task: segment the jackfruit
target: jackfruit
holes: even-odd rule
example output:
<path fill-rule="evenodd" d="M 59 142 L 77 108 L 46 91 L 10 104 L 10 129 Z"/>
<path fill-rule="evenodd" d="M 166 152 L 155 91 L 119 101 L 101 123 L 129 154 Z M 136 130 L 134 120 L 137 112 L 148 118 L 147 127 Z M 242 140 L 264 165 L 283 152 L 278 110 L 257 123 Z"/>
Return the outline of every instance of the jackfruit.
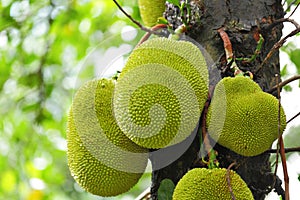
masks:
<path fill-rule="evenodd" d="M 119 77 L 116 86 L 114 94 L 114 112 L 117 123 L 126 136 L 139 145 L 146 148 L 152 149 L 163 148 L 180 142 L 187 138 L 196 127 L 208 94 L 208 72 L 205 60 L 200 50 L 191 42 L 170 40 L 166 38 L 155 38 L 145 42 L 133 51 Z"/>
<path fill-rule="evenodd" d="M 200 168 L 194 168 L 186 173 L 180 180 L 176 186 L 173 195 L 173 200 L 197 200 L 201 199 L 210 200 L 230 200 L 232 199 L 227 180 L 227 169 L 219 168 L 212 169 Z M 239 175 L 235 171 L 230 170 L 230 184 L 232 191 L 234 195 L 237 200 L 254 200 L 253 196 L 250 190 L 247 185 Z"/>
<path fill-rule="evenodd" d="M 79 185 L 87 191 L 93 194 L 101 196 L 115 196 L 127 191 L 136 184 L 143 173 L 147 164 L 148 154 L 147 150 L 136 145 L 124 135 L 117 125 L 113 117 L 112 110 L 112 99 L 114 84 L 111 80 L 102 79 L 98 80 L 89 81 L 78 90 L 73 100 L 68 119 L 67 132 L 67 149 L 68 165 L 72 175 Z"/>
<path fill-rule="evenodd" d="M 151 27 L 155 25 L 157 22 L 159 17 L 162 17 L 165 10 L 165 0 L 151 0 L 153 1 L 145 0 L 138 0 L 138 4 L 140 12 L 141 17 L 143 22 L 145 26 Z"/>
<path fill-rule="evenodd" d="M 211 137 L 221 145 L 228 148 L 237 153 L 244 156 L 255 156 L 260 154 L 269 149 L 274 141 L 278 138 L 278 101 L 274 96 L 262 91 L 258 84 L 246 77 L 227 77 L 223 79 L 216 85 L 213 97 L 207 115 L 207 122 L 208 132 Z M 286 118 L 282 106 L 280 109 L 280 133 L 281 135 L 286 126 Z"/>

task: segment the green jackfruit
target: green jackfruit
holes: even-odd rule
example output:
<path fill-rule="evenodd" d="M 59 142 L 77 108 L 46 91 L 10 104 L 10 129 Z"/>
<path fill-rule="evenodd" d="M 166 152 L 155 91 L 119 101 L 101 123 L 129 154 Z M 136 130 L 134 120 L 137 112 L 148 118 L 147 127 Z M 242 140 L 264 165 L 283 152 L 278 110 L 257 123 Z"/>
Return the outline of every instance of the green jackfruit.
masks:
<path fill-rule="evenodd" d="M 213 97 L 207 115 L 207 122 L 208 132 L 211 137 L 221 145 L 228 148 L 237 153 L 244 156 L 254 156 L 262 153 L 270 148 L 272 144 L 278 137 L 278 100 L 273 96 L 262 91 L 258 84 L 246 77 L 236 77 L 234 78 L 228 77 L 223 79 L 216 85 Z M 280 113 L 280 133 L 281 135 L 286 126 L 286 119 L 283 108 L 281 106 Z"/>
<path fill-rule="evenodd" d="M 112 98 L 114 86 L 114 82 L 103 79 L 98 81 L 94 80 L 88 82 L 78 90 L 74 98 L 68 118 L 67 141 L 67 150 L 68 164 L 72 175 L 79 185 L 89 192 L 96 195 L 103 196 L 115 196 L 127 191 L 136 184 L 143 173 L 147 164 L 148 154 L 146 149 L 142 148 L 135 144 L 124 135 L 115 122 L 112 112 Z"/>
<path fill-rule="evenodd" d="M 213 169 L 199 168 L 195 168 L 186 173 L 178 183 L 175 188 L 173 195 L 173 200 L 197 200 L 201 199 L 210 200 L 230 200 L 232 199 L 227 180 L 227 169 Z M 231 170 L 230 171 L 230 185 L 232 189 L 234 195 L 237 200 L 254 200 L 253 196 L 250 190 L 247 185 L 243 180 L 238 174 Z"/>
<path fill-rule="evenodd" d="M 162 17 L 165 10 L 165 0 L 151 0 L 153 1 L 145 0 L 138 0 L 138 4 L 140 12 L 141 17 L 145 26 L 151 27 L 157 23 L 159 17 Z"/>
<path fill-rule="evenodd" d="M 196 126 L 207 98 L 208 90 L 208 72 L 205 60 L 200 50 L 192 43 L 185 41 L 177 41 L 164 38 L 154 38 L 142 44 L 132 52 L 117 82 L 114 95 L 114 112 L 117 123 L 123 132 L 135 143 L 143 147 L 156 149 L 172 145 L 180 142 L 189 136 Z"/>

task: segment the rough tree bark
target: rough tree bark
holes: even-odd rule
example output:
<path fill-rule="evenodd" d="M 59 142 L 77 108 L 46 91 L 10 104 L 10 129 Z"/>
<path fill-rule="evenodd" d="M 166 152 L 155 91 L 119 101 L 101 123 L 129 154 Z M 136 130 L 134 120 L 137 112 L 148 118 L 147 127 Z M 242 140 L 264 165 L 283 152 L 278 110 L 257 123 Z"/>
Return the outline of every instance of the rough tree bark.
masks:
<path fill-rule="evenodd" d="M 265 65 L 259 71 L 259 67 L 275 43 L 281 38 L 283 25 L 272 26 L 273 22 L 285 16 L 280 0 L 257 0 L 241 1 L 219 0 L 192 0 L 191 3 L 192 14 L 197 16 L 192 16 L 193 19 L 200 18 L 200 21 L 194 21 L 187 35 L 195 40 L 203 46 L 213 59 L 214 65 L 210 66 L 210 86 L 212 87 L 219 81 L 217 77 L 233 76 L 230 72 L 224 72 L 224 62 L 225 56 L 223 43 L 217 31 L 219 28 L 223 27 L 230 39 L 233 46 L 233 52 L 236 57 L 250 57 L 254 54 L 257 44 L 255 38 L 259 33 L 263 35 L 264 41 L 263 46 L 260 53 L 257 57 L 254 62 L 248 63 L 236 62 L 243 71 L 251 71 L 254 75 L 254 81 L 258 83 L 264 91 L 267 91 L 276 84 L 275 74 L 280 74 L 279 59 L 279 51 L 275 52 Z M 266 153 L 253 157 L 243 157 L 217 144 L 214 148 L 218 153 L 218 158 L 221 167 L 227 168 L 233 162 L 237 163 L 233 169 L 245 180 L 252 192 L 256 200 L 264 199 L 267 194 L 275 187 L 275 190 L 282 195 L 283 192 L 279 178 L 274 178 L 269 161 L 270 154 Z M 152 152 L 150 156 L 154 170 L 152 176 L 152 183 L 151 194 L 153 200 L 157 199 L 157 191 L 162 180 L 166 178 L 170 179 L 176 184 L 183 175 L 190 169 L 196 167 L 204 167 L 199 165 L 199 155 L 200 144 L 198 136 L 196 136 L 186 152 L 178 159 L 169 165 L 161 169 L 157 165 L 163 160 L 167 158 Z M 176 28 L 182 23 L 178 17 L 179 9 L 171 5 L 167 5 L 165 16 L 172 25 Z M 169 148 L 169 152 L 176 152 L 181 144 Z M 276 95 L 276 91 L 273 95 Z"/>

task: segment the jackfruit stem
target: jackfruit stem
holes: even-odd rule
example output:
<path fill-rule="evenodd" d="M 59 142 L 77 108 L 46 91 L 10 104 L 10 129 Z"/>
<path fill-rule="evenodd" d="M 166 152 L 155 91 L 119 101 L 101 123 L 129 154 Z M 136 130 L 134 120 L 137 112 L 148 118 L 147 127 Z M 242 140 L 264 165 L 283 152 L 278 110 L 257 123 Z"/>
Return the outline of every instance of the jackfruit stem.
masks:
<path fill-rule="evenodd" d="M 219 168 L 219 163 L 217 159 L 217 153 L 216 151 L 212 149 L 208 154 L 209 158 L 209 159 L 210 160 L 206 161 L 203 156 L 202 158 L 202 162 L 208 166 L 208 170 L 209 169 Z"/>
<path fill-rule="evenodd" d="M 217 159 L 217 151 L 216 151 L 212 149 L 210 152 L 209 156 L 208 169 L 220 168 L 219 167 L 219 163 Z"/>
<path fill-rule="evenodd" d="M 152 34 L 151 32 L 147 32 L 141 39 L 138 43 L 135 48 L 136 48 L 142 44 L 149 39 Z M 151 30 L 157 32 L 157 34 L 159 30 L 166 28 L 170 27 L 169 26 L 165 24 L 158 24 L 156 25 L 151 28 Z"/>
<path fill-rule="evenodd" d="M 181 35 L 187 31 L 186 25 L 184 24 L 180 25 L 174 32 L 174 34 L 170 34 L 169 39 L 178 40 L 179 40 Z"/>
<path fill-rule="evenodd" d="M 244 72 L 238 68 L 238 67 L 235 61 L 233 61 L 232 64 L 231 68 L 234 72 L 234 76 L 236 77 L 240 76 L 244 76 L 250 78 L 252 81 L 253 79 L 253 73 L 249 71 Z"/>
<path fill-rule="evenodd" d="M 230 171 L 232 167 L 237 163 L 235 162 L 231 164 L 230 164 L 228 168 L 227 167 L 226 178 L 227 182 L 229 191 L 231 195 L 231 199 L 234 200 L 236 200 L 236 198 L 233 192 L 233 191 L 230 178 Z"/>

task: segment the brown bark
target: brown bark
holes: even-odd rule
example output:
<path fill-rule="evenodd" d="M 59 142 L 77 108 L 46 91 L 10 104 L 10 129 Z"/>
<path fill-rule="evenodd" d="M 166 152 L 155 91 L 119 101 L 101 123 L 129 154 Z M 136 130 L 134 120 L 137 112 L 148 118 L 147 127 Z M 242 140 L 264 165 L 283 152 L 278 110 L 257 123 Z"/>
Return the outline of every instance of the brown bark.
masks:
<path fill-rule="evenodd" d="M 214 64 L 210 66 L 210 85 L 213 86 L 224 76 L 232 76 L 232 72 L 224 71 L 224 62 L 225 56 L 223 42 L 217 32 L 219 28 L 223 27 L 229 37 L 233 47 L 233 52 L 236 57 L 251 57 L 255 52 L 257 43 L 255 39 L 260 32 L 264 38 L 264 42 L 260 53 L 253 63 L 244 63 L 237 61 L 238 66 L 244 71 L 251 71 L 254 75 L 254 81 L 258 83 L 264 91 L 269 91 L 276 83 L 275 74 L 280 74 L 279 59 L 279 51 L 275 52 L 265 65 L 259 71 L 258 69 L 274 44 L 279 40 L 282 34 L 283 25 L 271 26 L 274 21 L 283 17 L 284 13 L 280 0 L 255 0 L 247 1 L 213 0 L 196 0 L 192 2 L 193 6 L 191 6 L 193 15 L 201 16 L 199 22 L 195 16 L 192 17 L 191 27 L 187 33 L 187 35 L 195 40 L 203 46 L 213 59 Z M 245 180 L 252 192 L 256 200 L 264 199 L 266 195 L 270 192 L 275 185 L 277 192 L 282 193 L 281 182 L 278 178 L 274 178 L 269 161 L 270 154 L 266 153 L 253 157 L 247 157 L 241 156 L 217 144 L 214 149 L 218 151 L 218 158 L 221 167 L 227 168 L 233 162 L 238 163 L 232 168 Z M 179 180 L 187 171 L 195 166 L 195 161 L 197 161 L 200 147 L 199 139 L 196 135 L 192 143 L 179 144 L 172 147 L 170 152 L 176 152 L 180 145 L 189 145 L 189 149 L 177 160 L 168 166 L 161 169 L 155 167 L 161 160 L 166 159 L 162 156 L 158 158 L 153 152 L 151 155 L 151 159 L 154 169 L 152 179 L 152 199 L 157 199 L 157 190 L 161 181 L 165 178 L 170 178 L 176 184 Z M 179 10 L 173 6 L 168 5 L 164 15 L 175 28 L 181 24 L 181 20 L 177 18 Z M 275 91 L 272 95 L 277 95 Z"/>

